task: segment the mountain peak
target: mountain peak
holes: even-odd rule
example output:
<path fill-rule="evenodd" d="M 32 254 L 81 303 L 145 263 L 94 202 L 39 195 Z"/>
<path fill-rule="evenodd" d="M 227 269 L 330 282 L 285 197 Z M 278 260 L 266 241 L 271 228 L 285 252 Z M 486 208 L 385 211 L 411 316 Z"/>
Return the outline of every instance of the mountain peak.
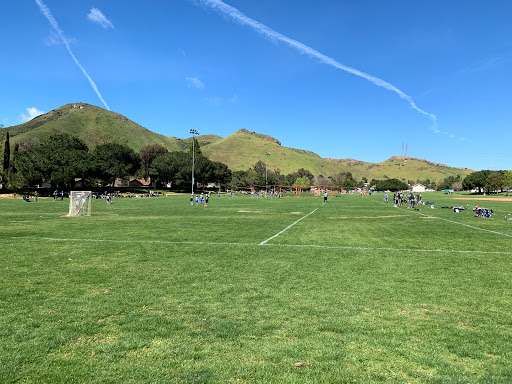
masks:
<path fill-rule="evenodd" d="M 268 135 L 260 134 L 255 132 L 249 131 L 245 129 L 241 129 L 237 131 L 234 133 L 239 133 L 253 135 L 273 142 L 281 146 L 281 142 L 278 140 Z"/>

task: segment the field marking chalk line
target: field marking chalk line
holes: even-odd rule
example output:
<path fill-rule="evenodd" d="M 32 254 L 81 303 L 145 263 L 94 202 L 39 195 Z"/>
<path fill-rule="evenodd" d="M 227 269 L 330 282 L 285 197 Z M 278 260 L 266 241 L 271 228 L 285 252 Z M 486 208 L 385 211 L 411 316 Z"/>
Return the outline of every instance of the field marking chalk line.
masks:
<path fill-rule="evenodd" d="M 511 252 L 503 251 L 488 251 L 466 250 L 438 249 L 425 249 L 403 248 L 381 247 L 373 247 L 351 246 L 332 246 L 326 245 L 304 244 L 280 244 L 272 243 L 270 244 L 266 244 L 263 246 L 284 247 L 313 248 L 326 249 L 335 249 L 358 250 L 380 251 L 419 252 L 449 253 L 490 254 L 495 254 L 512 255 L 512 250 Z"/>
<path fill-rule="evenodd" d="M 510 234 L 500 232 L 483 228 L 481 228 L 467 224 L 462 223 L 448 219 L 440 217 L 439 218 L 439 219 L 452 223 L 468 227 L 474 229 L 495 234 L 502 235 L 500 236 L 512 237 L 512 235 Z M 412 213 L 416 213 L 423 216 L 430 216 L 420 212 L 416 212 L 412 211 Z"/>
<path fill-rule="evenodd" d="M 181 245 L 199 245 L 222 246 L 238 246 L 259 247 L 263 244 L 253 243 L 219 242 L 189 241 L 176 241 L 154 240 L 128 240 L 96 239 L 60 238 L 43 237 L 21 236 L 11 236 L 7 237 L 0 237 L 0 240 L 5 239 L 12 239 L 21 240 L 21 239 L 38 241 L 42 240 L 60 242 L 75 242 L 80 241 L 84 242 L 109 243 L 129 243 L 152 244 Z M 477 254 L 487 254 L 512 255 L 512 251 L 490 251 L 468 250 L 440 249 L 425 249 L 403 248 L 380 247 L 347 246 L 327 245 L 305 244 L 286 244 L 266 243 L 262 246 L 269 247 L 309 248 L 324 249 L 357 250 L 370 251 L 426 252 L 431 253 L 454 253 Z"/>
<path fill-rule="evenodd" d="M 436 216 L 438 219 L 446 221 L 455 224 L 478 230 L 495 234 L 508 237 L 512 237 L 512 235 L 510 234 L 500 232 L 483 228 L 478 227 L 467 224 L 462 223 L 448 219 L 442 217 Z M 397 208 L 404 212 L 416 214 L 429 217 L 433 215 L 428 215 L 417 211 L 413 211 L 406 209 L 408 208 L 400 207 L 391 207 L 390 205 L 390 208 Z"/>
<path fill-rule="evenodd" d="M 260 245 L 264 245 L 269 241 L 277 237 L 289 229 L 302 220 L 307 217 L 311 215 L 319 209 L 320 208 L 317 208 L 313 210 L 313 211 L 306 215 L 302 217 L 284 229 L 278 233 L 271 237 L 258 244 Z"/>
<path fill-rule="evenodd" d="M 104 239 L 98 239 L 86 238 L 82 239 L 76 238 L 58 238 L 44 237 L 22 236 L 11 236 L 9 237 L 0 237 L 0 239 L 14 239 L 37 240 L 37 241 L 42 240 L 58 242 L 78 242 L 78 241 L 95 243 L 112 243 L 127 244 L 131 243 L 148 244 L 165 244 L 170 245 L 174 244 L 183 245 L 251 245 L 251 246 L 256 244 L 252 243 L 244 243 L 222 242 L 213 242 L 191 241 L 177 241 L 155 240 L 126 240 Z"/>

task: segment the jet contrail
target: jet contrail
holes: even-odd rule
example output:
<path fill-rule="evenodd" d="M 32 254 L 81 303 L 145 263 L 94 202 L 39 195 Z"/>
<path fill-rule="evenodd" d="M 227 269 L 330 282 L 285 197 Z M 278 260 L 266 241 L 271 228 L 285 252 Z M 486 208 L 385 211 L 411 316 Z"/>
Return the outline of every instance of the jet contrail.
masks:
<path fill-rule="evenodd" d="M 47 6 L 40 0 L 34 0 L 39 7 L 44 16 L 48 19 L 52 27 L 56 32 L 59 36 L 76 64 L 80 69 L 88 80 L 96 94 L 103 103 L 108 110 L 111 110 L 107 104 L 101 95 L 96 85 L 92 79 L 83 67 L 79 62 L 72 52 L 68 42 L 58 24 L 56 20 L 55 20 Z"/>
<path fill-rule="evenodd" d="M 271 40 L 277 40 L 285 43 L 295 49 L 300 53 L 317 59 L 326 64 L 363 78 L 378 86 L 394 92 L 404 99 L 417 111 L 433 120 L 435 126 L 437 119 L 435 115 L 424 111 L 417 106 L 412 98 L 393 85 L 381 79 L 358 70 L 342 64 L 332 58 L 327 56 L 304 44 L 281 34 L 275 31 L 263 24 L 250 18 L 235 8 L 227 4 L 220 0 L 200 0 L 201 3 L 205 5 L 243 25 L 249 26 L 258 33 Z"/>

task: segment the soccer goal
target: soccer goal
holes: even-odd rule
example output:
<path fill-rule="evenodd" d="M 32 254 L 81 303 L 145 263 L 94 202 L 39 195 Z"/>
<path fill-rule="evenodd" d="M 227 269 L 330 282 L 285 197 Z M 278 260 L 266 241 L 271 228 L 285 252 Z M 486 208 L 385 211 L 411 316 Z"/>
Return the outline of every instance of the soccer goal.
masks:
<path fill-rule="evenodd" d="M 69 212 L 67 216 L 71 217 L 82 216 L 91 216 L 91 207 L 92 193 L 89 191 L 71 191 L 69 197 L 70 204 L 69 207 Z"/>

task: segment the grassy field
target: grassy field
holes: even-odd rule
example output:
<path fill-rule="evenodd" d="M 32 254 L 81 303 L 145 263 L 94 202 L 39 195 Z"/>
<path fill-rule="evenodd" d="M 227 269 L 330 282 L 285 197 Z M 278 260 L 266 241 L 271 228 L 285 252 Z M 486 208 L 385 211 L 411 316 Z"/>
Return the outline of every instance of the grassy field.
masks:
<path fill-rule="evenodd" d="M 0 199 L 0 383 L 343 383 L 347 382 L 428 383 L 512 383 L 512 220 L 512 202 L 495 200 L 480 202 L 497 213 L 491 219 L 476 218 L 471 210 L 478 201 L 452 200 L 456 195 L 424 194 L 424 200 L 435 201 L 435 209 L 423 205 L 419 211 L 382 204 L 382 195 L 332 197 L 325 205 L 320 198 L 253 199 L 211 195 L 210 206 L 190 206 L 187 195 L 137 199 L 117 199 L 108 207 L 104 200 L 93 201 L 93 217 L 65 218 L 69 202 L 44 199 L 28 204 L 18 199 Z M 468 205 L 469 212 L 456 213 L 441 206 Z"/>

